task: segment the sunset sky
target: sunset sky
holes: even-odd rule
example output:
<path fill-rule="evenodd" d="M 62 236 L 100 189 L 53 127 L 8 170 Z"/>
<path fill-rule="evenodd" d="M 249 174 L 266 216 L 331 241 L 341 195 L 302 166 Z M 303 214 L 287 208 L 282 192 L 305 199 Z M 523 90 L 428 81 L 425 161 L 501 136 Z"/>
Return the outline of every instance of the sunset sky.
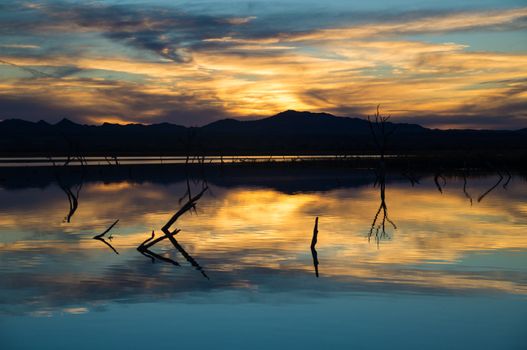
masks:
<path fill-rule="evenodd" d="M 418 123 L 428 127 L 449 128 L 498 128 L 513 129 L 527 127 L 527 3 L 523 0 L 419 1 L 415 0 L 329 1 L 297 0 L 267 1 L 261 0 L 111 1 L 25 1 L 1 0 L 0 8 L 0 119 L 17 118 L 55 122 L 66 117 L 78 122 L 97 124 L 104 122 L 173 123 L 198 126 L 222 118 L 252 118 L 269 116 L 288 109 L 327 112 L 341 116 L 364 117 L 373 112 L 377 104 L 396 121 Z"/>

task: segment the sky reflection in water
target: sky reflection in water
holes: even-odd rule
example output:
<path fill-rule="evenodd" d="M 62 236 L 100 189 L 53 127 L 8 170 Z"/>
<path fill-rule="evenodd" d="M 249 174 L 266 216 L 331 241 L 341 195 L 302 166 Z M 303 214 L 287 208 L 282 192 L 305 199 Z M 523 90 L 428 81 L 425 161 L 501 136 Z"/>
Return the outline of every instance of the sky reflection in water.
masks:
<path fill-rule="evenodd" d="M 182 265 L 176 266 L 142 256 L 136 249 L 155 230 L 157 238 L 162 234 L 160 229 L 185 201 L 186 182 L 163 183 L 122 181 L 112 182 L 85 181 L 79 193 L 79 204 L 69 223 L 65 220 L 69 207 L 67 195 L 55 184 L 40 188 L 0 188 L 0 269 L 3 281 L 0 287 L 2 338 L 12 348 L 30 348 L 20 337 L 22 330 L 32 324 L 42 333 L 43 347 L 58 345 L 52 331 L 43 326 L 42 317 L 61 329 L 73 326 L 75 332 L 113 322 L 154 332 L 162 342 L 171 340 L 142 317 L 176 322 L 185 335 L 181 341 L 205 347 L 213 345 L 206 340 L 191 340 L 192 327 L 173 320 L 180 312 L 190 321 L 200 322 L 204 333 L 215 333 L 224 328 L 245 330 L 249 341 L 254 341 L 259 329 L 267 334 L 258 346 L 273 346 L 289 332 L 287 339 L 302 347 L 356 345 L 374 334 L 370 328 L 381 327 L 398 339 L 394 344 L 409 348 L 422 346 L 425 338 L 440 330 L 452 342 L 457 338 L 455 329 L 466 332 L 465 344 L 489 346 L 489 337 L 508 348 L 527 343 L 521 331 L 527 320 L 527 235 L 527 182 L 517 175 L 503 189 L 503 182 L 480 201 L 476 200 L 498 180 L 493 176 L 469 177 L 467 190 L 473 201 L 463 194 L 463 178 L 448 177 L 442 194 L 437 189 L 432 176 L 424 176 L 414 188 L 403 178 L 392 176 L 386 184 L 386 202 L 389 216 L 398 229 L 386 223 L 386 235 L 380 240 L 367 237 L 380 201 L 379 188 L 372 187 L 371 174 L 364 172 L 354 186 L 343 186 L 335 179 L 323 190 L 298 190 L 298 184 L 290 191 L 284 178 L 268 179 L 265 186 L 248 180 L 226 184 L 210 180 L 208 190 L 197 204 L 197 212 L 186 212 L 173 226 L 182 230 L 175 237 L 183 249 L 203 270 L 210 279 L 205 278 L 166 240 L 159 242 L 151 250 Z M 319 217 L 317 247 L 320 277 L 316 279 L 310 247 L 314 222 Z M 226 331 L 214 340 L 223 346 L 238 347 L 241 340 Z M 118 219 L 118 223 L 105 237 L 119 254 L 94 238 Z M 439 329 L 421 329 L 422 334 L 413 340 L 401 336 L 408 331 L 428 324 Z M 353 341 L 347 337 L 344 323 L 364 331 Z M 197 194 L 202 184 L 191 180 L 192 193 Z M 100 331 L 108 336 L 124 338 L 103 327 Z M 314 340 L 311 327 L 324 334 Z M 81 345 L 68 340 L 61 343 L 64 347 Z M 480 334 L 486 327 L 493 332 Z M 374 348 L 377 341 L 367 343 Z"/>

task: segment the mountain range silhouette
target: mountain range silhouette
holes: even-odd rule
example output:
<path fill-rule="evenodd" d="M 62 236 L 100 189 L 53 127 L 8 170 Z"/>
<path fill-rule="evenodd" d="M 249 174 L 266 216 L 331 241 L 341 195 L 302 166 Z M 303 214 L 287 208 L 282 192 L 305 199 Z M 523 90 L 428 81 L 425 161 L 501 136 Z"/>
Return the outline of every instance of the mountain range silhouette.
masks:
<path fill-rule="evenodd" d="M 0 122 L 0 156 L 38 156 L 67 155 L 76 152 L 86 155 L 110 155 L 114 156 L 133 155 L 242 154 L 334 154 L 375 153 L 376 149 L 372 136 L 369 121 L 359 118 L 339 117 L 326 113 L 316 113 L 288 110 L 270 117 L 256 120 L 225 119 L 216 121 L 201 127 L 186 127 L 169 123 L 145 125 L 141 124 L 117 124 L 105 123 L 99 126 L 78 124 L 67 119 L 54 124 L 43 121 L 33 122 L 16 119 L 8 119 Z M 395 130 L 388 141 L 387 150 L 392 153 L 461 152 L 502 152 L 527 150 L 527 128 L 516 130 L 446 130 L 430 129 L 414 124 L 386 122 L 386 130 Z"/>

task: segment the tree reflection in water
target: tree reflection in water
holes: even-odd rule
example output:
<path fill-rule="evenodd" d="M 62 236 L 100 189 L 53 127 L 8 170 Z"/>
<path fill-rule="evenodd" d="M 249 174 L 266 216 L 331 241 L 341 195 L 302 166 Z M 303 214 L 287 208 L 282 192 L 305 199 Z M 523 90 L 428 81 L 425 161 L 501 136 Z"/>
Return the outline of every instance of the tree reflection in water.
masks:
<path fill-rule="evenodd" d="M 138 246 L 137 250 L 143 255 L 150 258 L 154 262 L 157 260 L 172 264 L 176 266 L 181 266 L 178 262 L 173 259 L 165 257 L 157 253 L 153 252 L 150 248 L 163 240 L 168 239 L 177 251 L 182 254 L 185 259 L 202 274 L 205 278 L 209 279 L 209 278 L 203 269 L 195 259 L 187 252 L 185 250 L 174 237 L 174 236 L 182 230 L 176 228 L 171 231 L 171 227 L 174 225 L 178 218 L 187 212 L 195 209 L 198 201 L 208 189 L 208 188 L 204 183 L 202 189 L 196 196 L 192 196 L 189 188 L 187 188 L 188 194 L 188 200 L 167 222 L 161 229 L 164 235 L 155 239 L 155 232 L 152 231 L 151 237 L 147 239 Z"/>

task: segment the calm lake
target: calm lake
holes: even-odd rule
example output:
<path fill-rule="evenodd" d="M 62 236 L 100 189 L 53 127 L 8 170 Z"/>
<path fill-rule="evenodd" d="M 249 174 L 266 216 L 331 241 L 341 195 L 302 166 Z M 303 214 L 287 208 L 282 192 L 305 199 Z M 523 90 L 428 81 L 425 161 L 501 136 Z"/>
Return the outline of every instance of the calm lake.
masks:
<path fill-rule="evenodd" d="M 186 348 L 199 349 L 383 349 L 453 349 L 527 349 L 527 181 L 525 175 L 512 174 L 511 178 L 490 173 L 437 175 L 422 173 L 404 177 L 401 172 L 389 172 L 380 184 L 372 170 L 280 168 L 264 171 L 194 172 L 187 178 L 182 168 L 140 170 L 115 167 L 106 173 L 93 169 L 86 176 L 80 169 L 63 174 L 42 171 L 0 172 L 0 349 Z M 164 234 L 162 228 L 186 203 L 191 209 L 180 214 L 169 230 L 181 229 L 175 236 Z M 317 216 L 317 240 L 311 249 Z"/>

